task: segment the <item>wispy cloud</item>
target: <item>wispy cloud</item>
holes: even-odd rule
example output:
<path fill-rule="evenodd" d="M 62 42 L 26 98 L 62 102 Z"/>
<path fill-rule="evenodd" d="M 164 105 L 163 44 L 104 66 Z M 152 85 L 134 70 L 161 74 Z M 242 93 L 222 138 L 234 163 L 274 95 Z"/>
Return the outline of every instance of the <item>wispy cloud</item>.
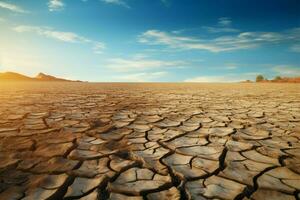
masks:
<path fill-rule="evenodd" d="M 300 42 L 299 44 L 295 44 L 291 46 L 290 50 L 294 52 L 300 53 Z"/>
<path fill-rule="evenodd" d="M 252 80 L 256 77 L 254 76 L 260 73 L 246 73 L 244 74 L 227 74 L 215 76 L 200 76 L 194 77 L 184 80 L 184 82 L 220 82 L 224 83 L 229 82 L 239 82 L 247 80 Z"/>
<path fill-rule="evenodd" d="M 0 8 L 6 9 L 14 12 L 21 13 L 29 13 L 29 11 L 25 10 L 19 6 L 18 6 L 14 4 L 9 3 L 1 1 L 0 2 Z"/>
<path fill-rule="evenodd" d="M 106 48 L 106 45 L 104 43 L 100 42 L 92 42 L 92 41 L 90 42 L 94 43 L 94 45 L 93 50 L 95 54 L 102 54 L 104 49 Z"/>
<path fill-rule="evenodd" d="M 49 0 L 48 5 L 49 11 L 56 11 L 63 10 L 63 9 L 65 5 L 62 0 Z"/>
<path fill-rule="evenodd" d="M 225 64 L 225 67 L 224 68 L 228 70 L 234 70 L 238 68 L 238 66 L 237 65 L 233 63 L 228 63 L 230 64 Z"/>
<path fill-rule="evenodd" d="M 171 33 L 157 30 L 149 30 L 143 33 L 138 37 L 138 41 L 145 44 L 152 45 L 163 45 L 175 50 L 204 50 L 212 52 L 218 52 L 231 51 L 235 50 L 256 48 L 265 44 L 274 44 L 300 41 L 300 28 L 296 28 L 281 32 L 243 32 L 238 34 L 227 36 L 223 36 L 210 39 L 205 39 L 188 36 L 180 36 L 176 34 Z"/>
<path fill-rule="evenodd" d="M 130 7 L 125 1 L 121 0 L 101 0 L 101 1 L 109 4 L 113 4 L 121 6 L 128 8 L 130 8 Z"/>
<path fill-rule="evenodd" d="M 76 43 L 77 42 L 89 42 L 89 40 L 76 34 L 77 33 L 69 32 L 65 32 L 57 31 L 51 28 L 47 27 L 30 26 L 26 26 L 22 25 L 20 26 L 14 27 L 14 30 L 21 33 L 26 32 L 30 32 L 35 33 L 39 35 L 58 40 L 66 42 Z"/>
<path fill-rule="evenodd" d="M 217 25 L 213 26 L 203 26 L 202 28 L 206 29 L 208 32 L 213 33 L 224 33 L 229 32 L 227 33 L 232 32 L 237 32 L 241 31 L 237 29 L 231 27 L 232 22 L 231 18 L 226 17 L 222 17 L 218 19 L 218 21 Z"/>
<path fill-rule="evenodd" d="M 223 76 L 200 76 L 191 78 L 185 80 L 184 82 L 232 82 L 233 80 L 231 78 Z"/>
<path fill-rule="evenodd" d="M 208 31 L 208 32 L 213 33 L 220 33 L 229 32 L 227 33 L 232 32 L 239 32 L 239 30 L 234 28 L 228 27 L 216 27 L 208 26 L 204 26 L 202 27 Z"/>
<path fill-rule="evenodd" d="M 165 71 L 160 71 L 156 72 L 143 72 L 139 73 L 127 74 L 122 75 L 113 77 L 115 79 L 122 82 L 149 82 L 158 81 L 160 77 L 161 78 L 167 75 L 168 73 Z"/>
<path fill-rule="evenodd" d="M 203 28 L 209 32 L 212 33 L 224 33 L 228 32 L 226 33 L 235 32 L 240 32 L 240 30 L 236 29 L 231 27 L 232 22 L 231 18 L 226 17 L 222 17 L 218 19 L 218 21 L 217 25 L 213 26 L 205 26 L 201 27 Z"/>
<path fill-rule="evenodd" d="M 278 65 L 280 66 L 276 66 L 272 68 L 273 71 L 279 75 L 286 76 L 299 76 L 300 74 L 300 66 L 296 67 L 297 66 L 283 65 Z"/>
<path fill-rule="evenodd" d="M 217 20 L 219 20 L 218 23 L 220 26 L 230 26 L 232 22 L 231 18 L 226 17 L 222 17 Z"/>
<path fill-rule="evenodd" d="M 216 38 L 216 41 L 199 39 L 191 37 L 174 35 L 170 33 L 157 30 L 149 30 L 140 35 L 139 38 L 139 42 L 142 43 L 152 45 L 165 45 L 170 48 L 178 50 L 205 50 L 213 52 L 217 52 L 233 50 L 236 49 L 249 48 L 249 46 L 253 46 L 253 44 L 247 44 L 249 43 L 244 44 L 240 42 L 233 38 L 229 42 L 229 38 Z M 235 44 L 239 42 L 239 45 Z"/>
<path fill-rule="evenodd" d="M 97 41 L 94 41 L 85 37 L 84 37 L 72 32 L 65 32 L 54 30 L 53 28 L 47 27 L 32 26 L 28 26 L 20 25 L 22 26 L 17 26 L 12 29 L 19 33 L 28 32 L 33 33 L 42 36 L 60 41 L 71 43 L 89 43 L 95 46 L 93 48 L 95 53 L 101 53 L 101 51 L 105 48 L 105 44 Z"/>
<path fill-rule="evenodd" d="M 127 59 L 121 58 L 116 58 L 108 59 L 107 62 L 107 67 L 116 71 L 124 72 L 129 71 L 138 71 L 151 70 L 159 68 L 172 67 L 179 67 L 185 65 L 186 65 L 186 63 L 182 61 L 168 61 L 162 60 L 148 59 L 136 57 L 134 58 Z"/>

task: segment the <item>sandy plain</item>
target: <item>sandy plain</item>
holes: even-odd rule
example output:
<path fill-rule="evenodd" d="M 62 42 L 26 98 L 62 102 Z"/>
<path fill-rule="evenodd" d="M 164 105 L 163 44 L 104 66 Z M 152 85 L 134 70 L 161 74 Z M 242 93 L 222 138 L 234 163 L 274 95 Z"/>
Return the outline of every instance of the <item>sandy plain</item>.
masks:
<path fill-rule="evenodd" d="M 105 199 L 129 199 L 133 200 L 148 199 L 244 199 L 262 200 L 266 199 L 279 200 L 300 199 L 300 84 L 252 83 L 213 84 L 163 83 L 57 83 L 21 83 L 0 82 L 0 200 L 17 199 L 80 199 L 84 200 Z"/>

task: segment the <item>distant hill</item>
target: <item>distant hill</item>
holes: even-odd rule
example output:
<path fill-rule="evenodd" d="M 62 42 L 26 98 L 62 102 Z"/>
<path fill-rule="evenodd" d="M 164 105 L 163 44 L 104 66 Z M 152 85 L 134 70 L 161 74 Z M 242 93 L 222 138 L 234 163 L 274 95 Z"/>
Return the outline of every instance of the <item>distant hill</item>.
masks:
<path fill-rule="evenodd" d="M 6 72 L 4 73 L 0 73 L 0 81 L 9 81 L 13 80 L 20 81 L 34 81 L 34 78 L 29 77 L 24 75 L 12 72 Z"/>
<path fill-rule="evenodd" d="M 43 73 L 39 73 L 36 77 L 29 77 L 18 73 L 12 72 L 7 72 L 3 73 L 0 73 L 0 81 L 61 81 L 69 82 L 73 80 L 69 80 L 55 77 L 55 76 L 48 75 Z"/>
<path fill-rule="evenodd" d="M 35 78 L 36 80 L 45 81 L 69 81 L 71 80 L 67 80 L 65 79 L 59 78 L 49 75 L 43 73 L 39 73 Z"/>

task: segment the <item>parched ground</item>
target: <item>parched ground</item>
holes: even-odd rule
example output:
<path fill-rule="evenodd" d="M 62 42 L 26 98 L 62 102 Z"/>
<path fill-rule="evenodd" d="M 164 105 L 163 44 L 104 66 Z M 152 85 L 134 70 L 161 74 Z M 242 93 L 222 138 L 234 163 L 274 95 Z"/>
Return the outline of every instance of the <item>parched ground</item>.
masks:
<path fill-rule="evenodd" d="M 0 87 L 0 200 L 22 199 L 26 200 L 39 199 L 80 199 L 84 200 L 105 199 L 121 200 L 160 199 L 204 199 L 282 200 L 300 199 L 300 84 L 142 84 L 44 83 L 7 83 L 1 82 Z"/>

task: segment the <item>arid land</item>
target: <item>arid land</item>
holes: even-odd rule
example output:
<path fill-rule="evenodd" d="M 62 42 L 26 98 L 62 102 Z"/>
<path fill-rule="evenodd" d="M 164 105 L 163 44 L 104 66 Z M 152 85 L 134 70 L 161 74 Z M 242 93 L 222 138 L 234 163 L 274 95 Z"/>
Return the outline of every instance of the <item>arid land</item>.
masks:
<path fill-rule="evenodd" d="M 153 200 L 158 199 L 226 199 L 281 200 L 300 199 L 300 84 L 264 83 L 202 84 L 166 83 L 132 84 L 124 83 L 34 82 L 0 82 L 0 200 L 65 199 L 80 199 L 84 200 L 105 199 Z"/>

